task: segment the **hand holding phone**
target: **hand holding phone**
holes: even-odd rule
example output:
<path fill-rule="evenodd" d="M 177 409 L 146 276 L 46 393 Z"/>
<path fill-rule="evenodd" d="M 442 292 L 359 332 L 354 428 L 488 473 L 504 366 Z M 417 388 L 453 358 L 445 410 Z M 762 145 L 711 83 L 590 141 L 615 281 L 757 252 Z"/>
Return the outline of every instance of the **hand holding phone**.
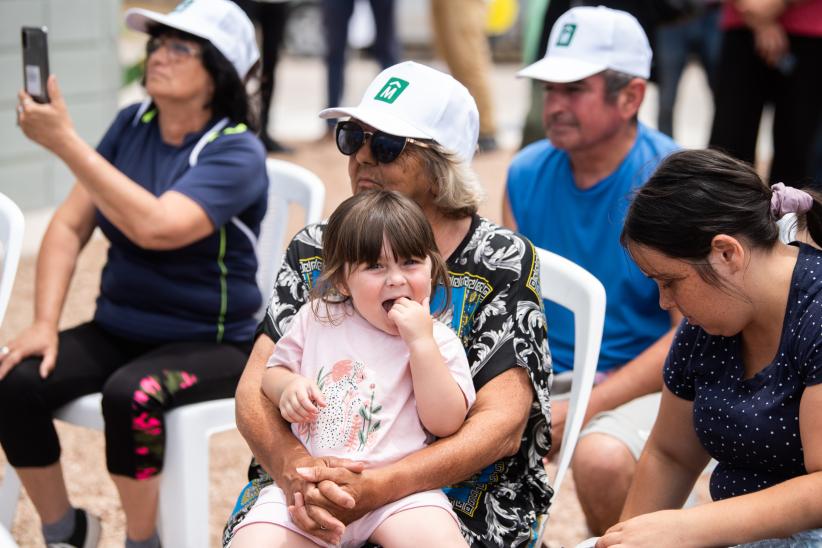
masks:
<path fill-rule="evenodd" d="M 46 103 L 50 101 L 46 86 L 49 74 L 47 31 L 47 27 L 22 27 L 21 32 L 23 59 L 23 78 L 25 90 L 37 103 Z"/>

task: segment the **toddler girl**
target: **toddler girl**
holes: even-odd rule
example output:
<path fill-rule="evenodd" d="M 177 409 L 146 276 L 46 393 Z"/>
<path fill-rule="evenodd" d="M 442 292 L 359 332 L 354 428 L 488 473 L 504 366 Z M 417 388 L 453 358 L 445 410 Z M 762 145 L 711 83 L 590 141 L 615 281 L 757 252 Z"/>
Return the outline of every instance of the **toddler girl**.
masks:
<path fill-rule="evenodd" d="M 365 462 L 368 467 L 392 462 L 420 449 L 433 438 L 450 436 L 460 428 L 475 395 L 467 359 L 458 337 L 444 324 L 432 319 L 428 300 L 437 283 L 447 287 L 447 270 L 438 252 L 429 223 L 415 202 L 393 191 L 366 191 L 344 201 L 331 216 L 323 236 L 324 268 L 313 290 L 311 305 L 302 308 L 270 357 L 262 388 L 313 456 L 336 456 Z M 373 511 L 346 526 L 340 545 L 356 547 L 369 540 L 382 545 L 466 546 L 450 504 L 441 490 L 417 493 Z M 298 528 L 290 519 L 285 494 L 273 484 L 265 488 L 231 543 L 231 547 L 328 546 L 325 542 Z"/>

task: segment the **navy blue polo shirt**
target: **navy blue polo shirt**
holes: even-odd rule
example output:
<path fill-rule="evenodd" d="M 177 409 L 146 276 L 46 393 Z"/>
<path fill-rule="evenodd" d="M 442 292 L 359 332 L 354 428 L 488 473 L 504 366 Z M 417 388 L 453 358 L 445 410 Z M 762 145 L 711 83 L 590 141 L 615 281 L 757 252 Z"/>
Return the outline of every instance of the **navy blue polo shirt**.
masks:
<path fill-rule="evenodd" d="M 122 109 L 98 146 L 97 151 L 124 174 L 156 196 L 172 190 L 189 197 L 201 206 L 217 229 L 209 236 L 179 249 L 162 251 L 144 249 L 134 244 L 97 210 L 96 221 L 111 243 L 102 275 L 95 320 L 115 334 L 141 341 L 247 341 L 252 337 L 256 324 L 254 315 L 261 305 L 261 296 L 256 281 L 255 243 L 266 208 L 268 183 L 265 168 L 265 153 L 259 140 L 241 124 L 214 119 L 202 131 L 187 135 L 180 146 L 164 143 L 161 137 L 155 109 L 138 112 L 139 104 Z"/>

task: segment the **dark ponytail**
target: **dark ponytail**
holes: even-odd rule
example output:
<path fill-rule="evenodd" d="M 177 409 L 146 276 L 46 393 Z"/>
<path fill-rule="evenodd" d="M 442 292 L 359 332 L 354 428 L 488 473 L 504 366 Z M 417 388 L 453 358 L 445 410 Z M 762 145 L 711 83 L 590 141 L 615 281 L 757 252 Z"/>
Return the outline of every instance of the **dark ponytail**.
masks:
<path fill-rule="evenodd" d="M 807 188 L 801 189 L 813 198 L 813 204 L 810 210 L 804 213 L 797 214 L 796 222 L 798 231 L 807 231 L 813 241 L 818 247 L 822 247 L 822 195 L 818 191 Z"/>

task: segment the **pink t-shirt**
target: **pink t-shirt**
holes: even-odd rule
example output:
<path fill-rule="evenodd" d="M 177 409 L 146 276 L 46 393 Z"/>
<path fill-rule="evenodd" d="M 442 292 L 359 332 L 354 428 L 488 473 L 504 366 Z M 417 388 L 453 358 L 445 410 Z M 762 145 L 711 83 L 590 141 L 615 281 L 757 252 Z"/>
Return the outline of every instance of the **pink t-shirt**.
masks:
<path fill-rule="evenodd" d="M 325 304 L 320 305 L 321 320 L 312 312 L 312 303 L 308 303 L 299 310 L 286 334 L 280 339 L 268 362 L 268 367 L 281 365 L 318 383 L 327 404 L 312 424 L 292 424 L 292 430 L 313 456 L 335 456 L 365 461 L 371 464 L 388 464 L 422 448 L 429 439 L 417 414 L 409 363 L 409 349 L 401 337 L 389 335 L 371 325 L 348 305 L 329 305 L 328 312 L 333 317 L 333 323 L 326 320 Z M 435 320 L 433 334 L 447 367 L 462 390 L 469 408 L 475 400 L 475 392 L 465 351 L 456 335 L 444 324 Z"/>
<path fill-rule="evenodd" d="M 787 7 L 780 17 L 779 22 L 787 33 L 802 36 L 818 37 L 822 36 L 822 0 L 803 0 Z M 721 27 L 726 30 L 744 27 L 745 23 L 738 11 L 731 2 L 725 2 L 721 23 Z"/>

